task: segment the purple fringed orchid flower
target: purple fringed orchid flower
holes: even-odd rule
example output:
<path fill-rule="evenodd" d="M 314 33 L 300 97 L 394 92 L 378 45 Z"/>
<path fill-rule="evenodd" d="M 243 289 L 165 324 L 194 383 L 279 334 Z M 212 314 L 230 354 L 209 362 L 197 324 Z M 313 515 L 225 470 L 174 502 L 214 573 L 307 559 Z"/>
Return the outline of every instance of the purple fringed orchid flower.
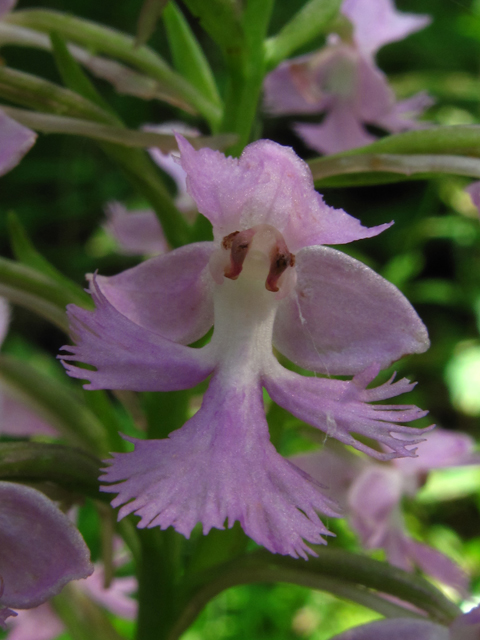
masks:
<path fill-rule="evenodd" d="M 5 174 L 15 167 L 34 144 L 37 136 L 34 132 L 13 120 L 0 110 L 0 176 Z M 0 19 L 5 9 L 0 3 Z"/>
<path fill-rule="evenodd" d="M 33 488 L 9 482 L 0 482 L 0 626 L 5 627 L 5 620 L 10 616 L 16 616 L 12 609 L 28 609 L 38 606 L 58 593 L 69 581 L 88 577 L 93 571 L 89 551 L 77 529 L 63 513 L 42 493 Z"/>
<path fill-rule="evenodd" d="M 370 124 L 393 133 L 424 126 L 414 120 L 433 102 L 424 92 L 398 103 L 386 77 L 374 62 L 374 54 L 384 45 L 404 38 L 408 35 L 425 27 L 430 23 L 430 17 L 397 12 L 392 0 L 343 0 L 342 13 L 351 21 L 353 32 L 351 40 L 342 40 L 335 33 L 329 36 L 326 47 L 317 52 L 284 62 L 265 79 L 265 104 L 267 111 L 275 115 L 325 113 L 324 121 L 319 124 L 297 123 L 294 128 L 296 132 L 308 146 L 321 153 L 335 153 L 364 145 L 374 141 L 375 137 L 366 130 L 365 125 Z"/>
<path fill-rule="evenodd" d="M 104 226 L 105 230 L 115 239 L 121 252 L 127 255 L 158 255 L 168 250 L 168 244 L 157 216 L 153 210 L 140 210 L 129 212 L 121 203 L 112 202 L 107 205 L 106 212 L 107 220 Z M 194 201 L 187 192 L 186 185 L 186 174 L 182 167 L 177 163 L 171 153 L 163 153 L 159 148 L 150 148 L 149 152 L 151 157 L 158 166 L 174 180 L 177 191 L 174 204 L 187 218 L 192 220 L 196 214 L 196 206 Z M 145 125 L 144 130 L 166 134 L 175 132 L 194 137 L 199 135 L 199 131 L 189 127 L 180 122 L 173 122 L 160 125 Z"/>
<path fill-rule="evenodd" d="M 190 388 L 212 376 L 200 410 L 183 426 L 164 440 L 134 440 L 135 452 L 115 454 L 103 478 L 106 491 L 119 494 L 111 504 L 121 506 L 119 518 L 133 512 L 141 517 L 138 527 L 173 527 L 187 537 L 199 521 L 205 531 L 239 521 L 247 534 L 272 552 L 305 557 L 310 550 L 306 543 L 319 544 L 328 533 L 317 514 L 338 515 L 333 502 L 323 496 L 318 483 L 280 456 L 270 442 L 264 408 L 262 387 L 281 406 L 329 435 L 383 460 L 398 456 L 415 456 L 410 446 L 421 441 L 424 431 L 401 425 L 426 414 L 415 407 L 371 404 L 408 391 L 412 386 L 406 379 L 367 389 L 379 370 L 407 353 L 423 352 L 429 345 L 426 329 L 407 300 L 396 288 L 359 261 L 321 244 L 337 244 L 377 235 L 391 225 L 387 224 L 368 229 L 343 211 L 328 207 L 314 188 L 310 169 L 292 150 L 265 139 L 247 146 L 239 160 L 208 149 L 197 151 L 180 135 L 181 164 L 187 175 L 187 188 L 200 210 L 213 224 L 214 240 L 184 246 L 113 277 L 92 277 L 90 287 L 97 309 L 92 312 L 70 305 L 68 312 L 77 346 L 63 347 L 69 354 L 61 357 L 70 376 L 90 381 L 84 388 L 168 391 Z M 283 367 L 272 352 L 272 346 L 297 365 L 325 375 L 352 375 L 351 381 L 302 376 Z M 185 347 L 203 336 L 214 325 L 212 341 L 202 348 Z M 385 453 L 371 448 L 353 434 L 377 440 L 387 447 Z M 95 366 L 95 371 L 74 366 L 72 360 Z"/>
<path fill-rule="evenodd" d="M 358 533 L 362 545 L 368 549 L 384 548 L 389 563 L 411 572 L 415 566 L 420 567 L 425 573 L 465 594 L 468 586 L 468 577 L 460 567 L 444 554 L 411 538 L 406 532 L 401 509 L 401 502 L 404 495 L 412 499 L 425 482 L 430 470 L 480 463 L 480 456 L 473 452 L 475 443 L 467 434 L 454 433 L 438 428 L 426 435 L 426 441 L 419 445 L 416 457 L 394 459 L 388 464 L 379 464 L 336 447 L 327 445 L 321 452 L 296 457 L 291 460 L 319 482 L 330 487 L 330 496 L 342 506 L 353 529 Z"/>
<path fill-rule="evenodd" d="M 480 636 L 480 606 L 467 613 L 462 615 L 455 619 L 452 624 L 448 627 L 426 620 L 403 618 L 375 621 L 349 630 L 334 637 L 330 640 L 478 640 Z"/>

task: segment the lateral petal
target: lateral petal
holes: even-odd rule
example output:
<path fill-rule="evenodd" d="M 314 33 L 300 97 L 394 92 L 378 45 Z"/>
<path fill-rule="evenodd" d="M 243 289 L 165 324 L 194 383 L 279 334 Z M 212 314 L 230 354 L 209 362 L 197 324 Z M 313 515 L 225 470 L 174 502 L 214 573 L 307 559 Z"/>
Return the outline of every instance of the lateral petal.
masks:
<path fill-rule="evenodd" d="M 380 620 L 350 629 L 330 639 L 332 640 L 437 640 L 450 640 L 449 628 L 426 620 L 420 620 L 409 618 L 393 618 L 386 620 Z"/>
<path fill-rule="evenodd" d="M 213 291 L 214 283 L 208 268 L 208 262 L 215 248 L 213 242 L 201 242 L 188 245 L 148 260 L 115 276 L 110 277 L 96 276 L 95 279 L 103 295 L 118 312 L 136 324 L 174 342 L 189 344 L 199 339 L 209 330 L 213 323 Z"/>
<path fill-rule="evenodd" d="M 131 321 L 113 307 L 93 279 L 92 295 L 96 305 L 95 311 L 88 311 L 74 305 L 69 305 L 66 310 L 71 323 L 71 331 L 77 342 L 77 346 L 67 345 L 62 348 L 71 355 L 61 355 L 60 358 L 70 376 L 90 381 L 83 387 L 87 389 L 124 389 L 134 391 L 169 391 L 190 388 L 202 381 L 211 373 L 215 365 L 205 349 L 195 349 L 175 343 Z M 88 370 L 68 363 L 71 361 L 78 361 L 96 367 L 96 371 Z"/>
<path fill-rule="evenodd" d="M 371 369 L 365 377 L 359 375 L 348 381 L 302 376 L 287 370 L 279 365 L 264 374 L 263 382 L 271 398 L 275 402 L 300 419 L 323 431 L 329 436 L 368 454 L 378 460 L 387 460 L 401 456 L 415 456 L 415 449 L 407 448 L 422 441 L 424 433 L 430 429 L 417 429 L 404 426 L 398 423 L 412 421 L 422 417 L 427 413 L 411 405 L 369 405 L 379 388 L 387 394 L 390 398 L 412 389 L 412 385 L 405 378 L 393 384 L 391 380 L 378 388 L 370 390 L 365 387 L 379 371 Z M 384 453 L 370 447 L 355 438 L 352 433 L 361 435 L 379 442 L 392 452 Z"/>
<path fill-rule="evenodd" d="M 427 330 L 411 305 L 399 290 L 364 264 L 334 249 L 316 246 L 303 249 L 296 255 L 297 284 L 295 290 L 281 302 L 275 320 L 273 341 L 276 348 L 294 363 L 306 369 L 333 375 L 349 375 L 358 373 L 375 362 L 382 370 L 406 354 L 424 352 L 429 346 Z"/>
<path fill-rule="evenodd" d="M 102 479 L 113 485 L 102 487 L 104 491 L 120 494 L 112 502 L 113 506 L 123 505 L 118 514 L 121 518 L 133 512 L 141 518 L 139 527 L 171 527 L 188 537 L 196 523 L 202 522 L 205 534 L 213 527 L 223 530 L 226 520 L 230 528 L 237 519 L 248 536 L 272 552 L 304 557 L 312 552 L 305 542 L 319 544 L 328 533 L 317 514 L 317 510 L 333 517 L 337 515 L 330 500 L 322 496 L 317 485 L 309 476 L 281 457 L 270 442 L 264 413 L 262 391 L 258 383 L 227 386 L 219 374 L 212 379 L 201 408 L 182 428 L 172 433 L 168 439 L 153 441 L 135 440 L 135 452 L 115 455 Z"/>
<path fill-rule="evenodd" d="M 0 136 L 2 143 L 0 154 L 0 177 L 15 167 L 34 144 L 37 136 L 34 132 L 13 120 L 0 110 Z"/>
<path fill-rule="evenodd" d="M 68 518 L 42 493 L 29 487 L 9 482 L 0 482 L 0 572 L 3 583 L 3 593 L 0 599 L 0 605 L 16 608 L 31 608 L 39 605 L 58 593 L 68 581 L 88 577 L 93 571 L 89 551 L 78 531 Z"/>

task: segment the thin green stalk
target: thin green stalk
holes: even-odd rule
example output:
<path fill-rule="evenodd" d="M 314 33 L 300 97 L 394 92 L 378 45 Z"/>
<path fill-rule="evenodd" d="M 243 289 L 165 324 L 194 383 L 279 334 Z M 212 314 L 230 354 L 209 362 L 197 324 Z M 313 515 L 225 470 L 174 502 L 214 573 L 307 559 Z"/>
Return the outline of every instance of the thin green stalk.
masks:
<path fill-rule="evenodd" d="M 66 40 L 80 44 L 91 51 L 104 54 L 124 61 L 155 79 L 165 83 L 202 114 L 214 129 L 221 118 L 221 110 L 179 74 L 172 70 L 158 54 L 147 46 L 136 47 L 134 37 L 96 23 L 59 12 L 44 10 L 24 10 L 12 12 L 5 18 L 8 22 L 47 33 L 56 32 Z"/>
<path fill-rule="evenodd" d="M 238 155 L 250 140 L 257 109 L 266 67 L 265 62 L 264 42 L 273 5 L 273 0 L 249 0 L 245 8 L 243 18 L 243 26 L 245 33 L 245 48 L 241 50 L 234 49 L 226 54 L 226 59 L 229 71 L 229 79 L 225 104 L 225 115 L 222 124 L 222 130 L 236 132 L 239 136 L 239 140 L 230 150 L 231 154 Z"/>

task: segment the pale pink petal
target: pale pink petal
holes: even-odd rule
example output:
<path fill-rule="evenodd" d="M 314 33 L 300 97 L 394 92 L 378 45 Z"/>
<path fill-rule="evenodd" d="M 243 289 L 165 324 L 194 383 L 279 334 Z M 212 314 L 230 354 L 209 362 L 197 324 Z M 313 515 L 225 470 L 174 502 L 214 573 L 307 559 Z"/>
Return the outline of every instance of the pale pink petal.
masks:
<path fill-rule="evenodd" d="M 425 441 L 420 444 L 417 453 L 417 458 L 413 459 L 395 460 L 394 464 L 400 469 L 403 474 L 424 474 L 433 469 L 452 467 L 468 464 L 480 464 L 480 456 L 473 453 L 475 442 L 469 435 L 462 433 L 445 430 L 438 427 L 426 436 Z"/>
<path fill-rule="evenodd" d="M 398 423 L 413 421 L 424 416 L 425 412 L 412 405 L 370 405 L 379 390 L 387 397 L 393 397 L 411 389 L 412 385 L 405 379 L 392 384 L 391 380 L 376 389 L 368 390 L 366 386 L 375 376 L 378 371 L 368 370 L 348 381 L 302 376 L 277 366 L 264 374 L 263 382 L 272 400 L 303 421 L 323 431 L 329 436 L 381 460 L 386 460 L 399 456 L 415 456 L 415 450 L 410 447 L 422 441 L 425 430 L 407 427 Z M 378 441 L 392 452 L 385 453 L 375 450 L 355 438 L 352 434 L 356 434 Z M 400 440 L 399 435 L 409 438 Z"/>
<path fill-rule="evenodd" d="M 3 343 L 8 332 L 9 325 L 10 321 L 10 307 L 8 301 L 5 299 L 0 297 L 0 345 Z"/>
<path fill-rule="evenodd" d="M 11 396 L 8 388 L 0 386 L 0 434 L 4 434 L 19 437 L 42 435 L 54 436 L 58 435 L 57 430 L 43 420 L 23 402 Z"/>
<path fill-rule="evenodd" d="M 106 215 L 107 219 L 104 225 L 105 230 L 115 239 L 121 252 L 127 255 L 150 255 L 161 254 L 168 250 L 168 245 L 159 221 L 155 213 L 149 210 L 135 211 L 129 212 L 120 202 L 110 202 L 106 208 Z"/>
<path fill-rule="evenodd" d="M 97 310 L 91 312 L 74 305 L 68 305 L 67 311 L 71 324 L 71 331 L 77 342 L 77 346 L 66 345 L 63 349 L 71 354 L 60 356 L 69 376 L 90 381 L 83 387 L 89 389 L 125 389 L 135 391 L 168 391 L 188 388 L 194 386 L 206 378 L 212 371 L 214 364 L 205 350 L 191 348 L 173 342 L 134 323 L 114 308 L 103 295 L 98 286 L 94 282 L 93 295 Z M 68 363 L 71 361 L 77 361 L 97 367 L 95 371 L 84 369 Z"/>
<path fill-rule="evenodd" d="M 7 13 L 14 9 L 17 3 L 17 0 L 0 0 L 0 19 L 4 17 Z"/>
<path fill-rule="evenodd" d="M 15 167 L 34 144 L 37 136 L 34 132 L 18 123 L 7 116 L 0 110 L 0 175 L 3 175 Z"/>
<path fill-rule="evenodd" d="M 134 576 L 118 577 L 114 577 L 109 587 L 105 588 L 105 575 L 103 566 L 96 564 L 94 573 L 79 585 L 86 592 L 90 598 L 105 608 L 112 613 L 123 618 L 131 620 L 135 620 L 138 610 L 138 602 L 130 596 L 138 590 L 138 582 Z"/>
<path fill-rule="evenodd" d="M 274 325 L 274 343 L 277 349 L 296 364 L 304 368 L 333 375 L 345 375 L 358 373 L 373 363 L 385 368 L 406 354 L 424 352 L 429 346 L 427 331 L 414 309 L 397 288 L 362 263 L 336 250 L 326 247 L 307 247 L 296 255 L 297 284 L 295 290 L 281 302 Z"/>
<path fill-rule="evenodd" d="M 457 590 L 464 597 L 468 597 L 469 578 L 467 574 L 450 558 L 434 548 L 411 539 L 408 539 L 408 551 L 409 555 L 417 566 L 426 574 L 432 577 L 442 583 L 450 586 Z"/>
<path fill-rule="evenodd" d="M 477 181 L 470 184 L 465 190 L 470 196 L 474 205 L 475 205 L 480 213 L 480 181 Z"/>
<path fill-rule="evenodd" d="M 317 511 L 335 517 L 331 501 L 324 497 L 313 480 L 279 455 L 270 442 L 265 418 L 261 386 L 250 383 L 228 384 L 220 373 L 212 379 L 201 408 L 181 429 L 172 433 L 167 440 L 147 441 L 135 440 L 135 452 L 115 455 L 102 480 L 114 484 L 102 490 L 119 494 L 111 504 L 115 506 L 124 505 L 119 512 L 120 518 L 132 513 L 141 516 L 140 527 L 171 527 L 188 537 L 196 523 L 202 522 L 205 534 L 213 527 L 223 529 L 227 520 L 230 528 L 237 519 L 246 533 L 257 542 L 273 552 L 305 557 L 310 551 L 306 542 L 318 544 L 328 532 L 318 518 Z"/>
<path fill-rule="evenodd" d="M 55 640 L 65 629 L 64 625 L 49 603 L 45 603 L 35 608 L 26 610 L 22 610 L 18 612 L 18 616 L 11 620 L 7 625 L 8 631 L 8 640 Z"/>
<path fill-rule="evenodd" d="M 239 159 L 226 157 L 221 153 L 207 149 L 195 150 L 182 136 L 177 136 L 181 154 L 181 163 L 187 174 L 187 188 L 197 204 L 198 208 L 213 224 L 215 237 L 218 242 L 232 232 L 248 229 L 258 224 L 270 224 L 282 233 L 291 252 L 312 244 L 338 244 L 376 235 L 385 229 L 387 224 L 369 229 L 362 227 L 359 221 L 342 211 L 328 207 L 314 188 L 310 169 L 291 149 L 267 140 L 258 141 L 247 146 Z"/>
<path fill-rule="evenodd" d="M 400 618 L 377 621 L 353 628 L 334 637 L 330 640 L 449 640 L 450 637 L 448 628 L 429 621 L 426 621 L 409 618 Z"/>
<path fill-rule="evenodd" d="M 309 98 L 300 91 L 298 85 L 294 80 L 295 68 L 299 68 L 302 65 L 308 65 L 312 59 L 311 55 L 296 58 L 282 63 L 273 71 L 267 75 L 264 84 L 264 91 L 265 93 L 264 104 L 266 111 L 274 115 L 305 114 L 320 113 L 324 107 L 324 101 L 323 97 L 319 95 L 317 99 Z"/>
<path fill-rule="evenodd" d="M 404 13 L 396 10 L 393 0 L 344 0 L 342 6 L 342 13 L 352 22 L 354 29 L 354 40 L 362 52 L 369 55 L 374 55 L 378 49 L 389 43 L 401 40 L 411 34 L 428 26 L 431 22 L 430 16 L 417 14 Z"/>
<path fill-rule="evenodd" d="M 193 343 L 204 335 L 213 324 L 213 291 L 214 283 L 209 271 L 208 262 L 215 248 L 212 242 L 202 242 L 188 245 L 146 261 L 113 277 L 96 276 L 96 281 L 102 293 L 117 311 L 133 322 L 172 341 L 187 344 Z"/>
<path fill-rule="evenodd" d="M 357 477 L 350 488 L 348 496 L 348 503 L 349 511 L 352 517 L 352 525 L 360 536 L 362 544 L 365 548 L 376 548 L 381 547 L 390 524 L 392 513 L 399 505 L 402 495 L 402 478 L 400 473 L 392 467 L 369 464 Z"/>
<path fill-rule="evenodd" d="M 355 113 L 351 110 L 351 105 L 338 103 L 327 113 L 323 122 L 319 124 L 295 123 L 294 130 L 307 146 L 322 154 L 331 154 L 367 145 L 375 140 L 374 136 L 368 133 Z"/>
<path fill-rule="evenodd" d="M 34 489 L 22 485 L 6 482 L 0 482 L 0 574 L 3 584 L 3 593 L 0 599 L 0 605 L 16 608 L 31 608 L 39 605 L 58 593 L 68 581 L 87 577 L 94 570 L 89 559 L 89 552 L 80 534 L 68 518 L 45 495 Z"/>

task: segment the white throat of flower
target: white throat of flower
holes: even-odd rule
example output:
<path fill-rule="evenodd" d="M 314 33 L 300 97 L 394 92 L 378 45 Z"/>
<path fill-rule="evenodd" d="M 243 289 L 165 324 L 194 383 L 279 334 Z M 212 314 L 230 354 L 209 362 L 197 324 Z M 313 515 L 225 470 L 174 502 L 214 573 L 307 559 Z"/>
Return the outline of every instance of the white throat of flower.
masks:
<path fill-rule="evenodd" d="M 210 347 L 217 354 L 223 370 L 235 371 L 235 378 L 243 377 L 241 372 L 259 372 L 272 357 L 272 339 L 274 319 L 280 300 L 291 292 L 296 283 L 295 256 L 289 252 L 282 234 L 271 225 L 261 224 L 246 230 L 229 234 L 223 239 L 221 247 L 214 253 L 210 261 L 210 270 L 217 285 L 214 294 L 214 333 Z"/>

